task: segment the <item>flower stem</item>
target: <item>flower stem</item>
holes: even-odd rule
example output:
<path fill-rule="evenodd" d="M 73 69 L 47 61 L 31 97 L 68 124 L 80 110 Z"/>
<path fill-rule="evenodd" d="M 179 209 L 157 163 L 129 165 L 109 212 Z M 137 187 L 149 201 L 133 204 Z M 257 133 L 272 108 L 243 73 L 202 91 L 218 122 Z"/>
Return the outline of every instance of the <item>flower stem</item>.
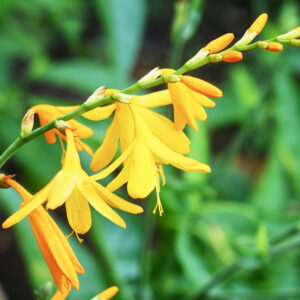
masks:
<path fill-rule="evenodd" d="M 89 111 L 97 107 L 113 103 L 112 94 L 110 94 L 98 100 L 91 103 L 84 103 L 77 109 L 70 113 L 60 117 L 34 130 L 28 134 L 24 136 L 20 136 L 4 151 L 0 157 L 0 168 L 4 165 L 9 158 L 20 148 L 25 144 L 34 138 L 54 128 L 57 121 L 61 120 L 66 121 L 77 117 L 88 111 Z M 119 91 L 126 94 L 131 94 L 138 91 L 147 89 L 166 83 L 164 76 L 162 76 L 154 80 L 144 83 L 137 82 L 126 89 Z M 198 62 L 190 65 L 185 64 L 173 73 L 176 75 L 180 75 L 200 67 L 207 64 L 211 62 L 211 56 L 209 55 Z M 257 42 L 244 46 L 237 46 L 235 45 L 220 53 L 219 54 L 232 50 L 244 51 L 253 49 L 258 48 L 258 42 Z M 275 37 L 265 42 L 278 41 L 281 43 L 289 44 L 291 42 L 289 40 L 285 41 L 279 40 Z"/>

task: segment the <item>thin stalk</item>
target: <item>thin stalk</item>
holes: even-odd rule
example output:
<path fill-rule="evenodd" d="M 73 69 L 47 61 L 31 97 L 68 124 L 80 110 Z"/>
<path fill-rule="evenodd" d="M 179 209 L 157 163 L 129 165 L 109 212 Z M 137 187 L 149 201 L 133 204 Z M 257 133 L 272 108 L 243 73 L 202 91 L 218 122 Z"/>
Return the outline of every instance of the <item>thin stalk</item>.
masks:
<path fill-rule="evenodd" d="M 24 136 L 20 136 L 4 151 L 0 157 L 0 168 L 4 165 L 9 158 L 20 148 L 25 144 L 34 138 L 42 134 L 51 129 L 55 128 L 56 122 L 60 120 L 67 121 L 75 118 L 81 115 L 86 112 L 91 110 L 97 107 L 113 103 L 113 93 L 91 103 L 84 103 L 77 109 L 70 113 L 60 117 L 34 130 L 28 134 Z M 148 89 L 168 82 L 166 76 L 162 76 L 154 80 L 144 83 L 137 82 L 127 88 L 120 91 L 121 93 L 130 94 L 142 90 Z M 176 75 L 180 75 L 195 69 L 212 62 L 213 56 L 209 55 L 198 62 L 194 64 L 184 65 L 172 74 Z M 224 53 L 231 50 L 235 50 L 244 51 L 253 49 L 258 48 L 258 42 L 257 42 L 244 46 L 233 46 L 224 51 L 219 53 L 220 54 Z M 265 42 L 278 41 L 277 37 L 273 38 Z M 278 42 L 289 44 L 290 41 L 281 41 Z"/>
<path fill-rule="evenodd" d="M 205 284 L 201 290 L 197 295 L 192 297 L 190 300 L 196 300 L 211 299 L 209 296 L 209 292 L 215 287 L 226 280 L 233 275 L 244 268 L 245 264 L 244 262 L 246 258 L 242 258 L 231 264 L 225 268 Z M 285 254 L 293 250 L 300 248 L 300 241 L 298 240 L 287 245 L 279 246 L 274 246 L 281 242 L 282 242 L 291 237 L 297 235 L 300 231 L 299 226 L 297 223 L 294 227 L 290 228 L 284 232 L 275 237 L 269 242 L 271 246 L 269 252 L 268 251 L 269 256 L 276 257 L 276 256 Z M 247 258 L 252 258 L 260 260 L 257 254 Z"/>

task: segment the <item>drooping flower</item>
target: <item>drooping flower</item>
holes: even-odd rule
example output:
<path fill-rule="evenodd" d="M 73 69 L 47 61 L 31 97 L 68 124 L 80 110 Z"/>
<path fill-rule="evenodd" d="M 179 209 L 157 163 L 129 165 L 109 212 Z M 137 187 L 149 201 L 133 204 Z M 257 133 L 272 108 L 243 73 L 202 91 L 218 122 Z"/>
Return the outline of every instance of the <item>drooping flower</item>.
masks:
<path fill-rule="evenodd" d="M 55 209 L 65 203 L 68 221 L 70 225 L 76 234 L 84 234 L 90 229 L 91 223 L 91 215 L 89 203 L 101 214 L 113 222 L 122 227 L 126 227 L 125 222 L 110 206 L 132 213 L 140 213 L 144 210 L 141 207 L 126 201 L 109 191 L 97 182 L 92 181 L 88 184 L 84 184 L 89 177 L 81 167 L 79 156 L 75 146 L 73 134 L 70 129 L 66 129 L 67 147 L 62 168 L 51 181 L 30 200 L 4 222 L 2 226 L 5 228 L 12 226 L 21 220 L 32 211 L 40 205 L 46 202 L 46 209 Z"/>
<path fill-rule="evenodd" d="M 103 291 L 93 298 L 91 299 L 94 300 L 109 300 L 115 296 L 118 292 L 119 290 L 117 286 L 113 286 Z"/>
<path fill-rule="evenodd" d="M 207 97 L 217 98 L 222 97 L 222 91 L 213 85 L 201 79 L 197 78 L 187 75 L 180 75 L 181 82 L 172 83 L 168 83 L 168 87 L 174 110 L 174 125 L 176 130 L 183 130 L 187 122 L 192 128 L 197 130 L 198 128 L 196 120 L 200 120 L 202 121 L 206 120 L 207 116 L 205 109 L 202 107 L 214 107 L 215 103 Z M 172 69 L 163 69 L 162 72 L 164 74 L 169 74 L 176 71 Z"/>
<path fill-rule="evenodd" d="M 190 142 L 186 135 L 181 131 L 176 131 L 172 122 L 167 118 L 147 108 L 148 107 L 157 107 L 155 106 L 170 104 L 171 100 L 167 89 L 163 91 L 152 93 L 148 95 L 140 96 L 133 96 L 132 102 L 138 106 L 144 120 L 147 124 L 153 134 L 168 147 L 174 151 L 181 154 L 187 154 L 190 150 Z M 106 132 L 104 140 L 102 144 L 95 153 L 90 166 L 93 171 L 99 171 L 110 163 L 116 154 L 118 146 L 118 141 L 120 138 L 121 149 L 123 153 L 134 139 L 135 127 L 135 123 L 131 112 L 126 105 L 113 104 L 116 112 L 112 122 Z M 91 119 L 102 118 L 101 110 L 98 110 L 97 114 L 88 116 Z"/>
<path fill-rule="evenodd" d="M 47 105 L 43 104 L 39 104 L 30 108 L 27 112 L 26 115 L 30 116 L 31 115 L 37 114 L 39 118 L 40 125 L 43 126 L 57 118 L 72 112 L 80 106 L 72 106 L 68 107 Z M 72 119 L 66 122 L 74 130 L 76 135 L 75 140 L 76 147 L 78 151 L 85 150 L 88 154 L 93 155 L 93 152 L 87 144 L 81 141 L 81 139 L 85 139 L 91 137 L 93 134 L 93 130 L 77 121 Z M 45 138 L 48 144 L 52 144 L 56 142 L 56 136 L 64 140 L 66 139 L 64 135 L 57 129 L 54 128 L 44 133 Z"/>
<path fill-rule="evenodd" d="M 122 154 L 109 166 L 98 174 L 91 176 L 88 182 L 101 179 L 105 177 L 115 170 L 119 165 L 123 163 L 123 168 L 116 178 L 110 182 L 107 188 L 112 191 L 117 189 L 127 182 L 127 193 L 133 198 L 145 198 L 155 188 L 159 193 L 160 185 L 159 175 L 164 179 L 162 168 L 162 164 L 170 164 L 180 169 L 188 171 L 205 172 L 210 172 L 209 166 L 182 155 L 189 152 L 189 141 L 182 131 L 176 131 L 173 127 L 173 123 L 165 117 L 159 115 L 133 101 L 131 104 L 116 103 L 116 110 L 114 119 L 102 145 L 96 153 L 91 164 L 92 169 L 96 170 L 104 167 L 108 162 L 108 160 L 103 163 L 100 158 L 105 158 L 109 148 L 115 153 L 119 138 L 120 140 Z M 162 209 L 158 194 L 158 206 L 161 215 Z"/>
<path fill-rule="evenodd" d="M 57 295 L 68 295 L 72 285 L 75 289 L 79 289 L 79 282 L 76 274 L 83 274 L 84 270 L 75 255 L 66 238 L 54 221 L 41 205 L 28 214 L 29 222 L 39 247 L 45 259 L 54 280 L 54 281 L 58 288 Z M 18 183 L 7 176 L 4 180 L 6 184 L 14 188 L 20 195 L 23 201 L 23 205 L 25 205 L 31 201 L 34 197 Z M 55 298 L 58 299 L 65 299 L 63 298 Z"/>

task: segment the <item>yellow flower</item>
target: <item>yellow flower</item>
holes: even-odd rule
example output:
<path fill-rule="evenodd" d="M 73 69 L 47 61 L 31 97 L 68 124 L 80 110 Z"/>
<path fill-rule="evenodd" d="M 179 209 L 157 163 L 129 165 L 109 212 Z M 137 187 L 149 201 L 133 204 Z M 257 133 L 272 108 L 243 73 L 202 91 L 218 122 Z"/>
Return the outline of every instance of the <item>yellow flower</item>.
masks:
<path fill-rule="evenodd" d="M 108 300 L 112 298 L 117 294 L 119 290 L 118 287 L 114 286 L 111 287 L 105 290 L 93 298 L 92 300 Z"/>
<path fill-rule="evenodd" d="M 176 130 L 183 130 L 187 122 L 192 128 L 197 130 L 198 128 L 196 120 L 200 120 L 202 121 L 206 120 L 207 116 L 206 112 L 203 107 L 214 107 L 215 103 L 207 97 L 217 98 L 222 97 L 222 91 L 213 85 L 201 79 L 186 75 L 180 75 L 181 81 L 174 83 L 168 83 L 168 87 L 171 99 L 172 99 L 174 111 L 174 125 Z M 176 70 L 170 69 L 163 69 L 162 72 L 164 75 L 173 73 Z"/>
<path fill-rule="evenodd" d="M 55 119 L 64 115 L 72 112 L 80 106 L 72 106 L 68 107 L 60 106 L 56 106 L 40 104 L 32 107 L 27 111 L 26 115 L 30 115 L 37 114 L 39 118 L 40 123 L 41 127 Z M 93 134 L 93 130 L 86 126 L 74 120 L 67 121 L 71 128 L 75 130 L 76 137 L 75 138 L 76 147 L 78 151 L 85 150 L 88 154 L 93 155 L 93 152 L 88 145 L 81 141 L 81 139 L 85 139 L 91 137 Z M 56 134 L 60 139 L 66 140 L 65 136 L 57 129 L 52 129 L 44 133 L 46 140 L 48 144 L 52 144 L 56 142 Z"/>
<path fill-rule="evenodd" d="M 84 234 L 90 229 L 91 223 L 91 215 L 89 203 L 101 214 L 113 222 L 122 227 L 127 227 L 122 218 L 110 207 L 110 205 L 122 210 L 132 213 L 140 213 L 144 210 L 139 206 L 132 204 L 113 194 L 97 182 L 92 181 L 88 184 L 84 184 L 89 177 L 81 167 L 79 155 L 76 149 L 72 132 L 70 129 L 66 129 L 67 144 L 67 148 L 63 162 L 62 168 L 50 182 L 19 210 L 7 219 L 2 226 L 5 228 L 12 226 L 21 220 L 38 206 L 47 202 L 46 209 L 54 209 L 65 203 L 66 205 L 67 217 L 70 225 L 76 233 Z"/>
<path fill-rule="evenodd" d="M 59 291 L 58 293 L 68 295 L 72 285 L 75 289 L 79 289 L 79 282 L 77 277 L 77 273 L 82 275 L 85 271 L 77 259 L 66 238 L 54 221 L 42 206 L 39 206 L 28 215 L 29 222 L 39 247 L 46 261 L 55 282 L 58 287 Z M 20 195 L 23 201 L 23 206 L 30 202 L 31 202 L 34 197 L 18 183 L 8 177 L 5 178 L 5 183 L 14 188 Z"/>
<path fill-rule="evenodd" d="M 125 165 L 116 178 L 106 187 L 113 192 L 127 182 L 127 190 L 129 195 L 133 198 L 145 198 L 155 187 L 158 193 L 160 185 L 159 174 L 161 174 L 164 183 L 164 178 L 161 164 L 170 164 L 182 170 L 201 172 L 210 172 L 209 166 L 200 163 L 195 160 L 181 155 L 189 152 L 189 141 L 183 132 L 174 130 L 172 122 L 166 118 L 140 105 L 133 98 L 133 103 L 129 104 L 116 103 L 116 113 L 102 145 L 95 154 L 91 164 L 92 169 L 96 170 L 102 168 L 112 159 L 114 155 L 105 160 L 110 149 L 115 154 L 119 138 L 120 140 L 122 155 L 117 159 L 108 167 L 98 174 L 91 176 L 88 182 L 101 179 L 105 177 L 112 172 L 122 163 Z M 163 212 L 158 195 L 158 206 L 162 214 Z M 101 156 L 105 161 L 105 163 L 101 160 Z"/>

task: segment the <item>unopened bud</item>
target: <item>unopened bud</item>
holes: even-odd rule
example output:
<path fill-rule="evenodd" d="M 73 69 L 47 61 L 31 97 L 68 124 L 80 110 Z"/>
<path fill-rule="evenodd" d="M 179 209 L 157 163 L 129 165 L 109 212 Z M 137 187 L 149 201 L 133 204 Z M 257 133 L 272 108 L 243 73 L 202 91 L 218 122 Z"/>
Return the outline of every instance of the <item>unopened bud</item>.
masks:
<path fill-rule="evenodd" d="M 300 27 L 298 27 L 284 34 L 277 37 L 280 40 L 288 40 L 295 39 L 299 37 L 300 37 Z"/>
<path fill-rule="evenodd" d="M 93 94 L 84 102 L 87 104 L 88 104 L 92 103 L 101 99 L 105 96 L 106 86 L 106 85 L 102 86 L 101 86 L 93 92 Z"/>
<path fill-rule="evenodd" d="M 274 52 L 278 52 L 283 50 L 283 48 L 282 44 L 281 44 L 277 42 L 269 42 L 268 45 L 267 50 Z"/>
<path fill-rule="evenodd" d="M 233 33 L 227 33 L 213 40 L 206 45 L 203 49 L 203 51 L 204 51 L 208 50 L 210 54 L 216 53 L 222 50 L 228 46 L 232 41 L 234 38 L 234 37 Z"/>
<path fill-rule="evenodd" d="M 22 121 L 21 126 L 21 133 L 20 133 L 22 137 L 32 132 L 33 127 L 34 123 L 34 111 L 30 109 L 29 109 L 25 115 Z"/>
<path fill-rule="evenodd" d="M 5 189 L 10 187 L 10 185 L 8 185 L 5 181 L 6 178 L 11 178 L 15 176 L 16 175 L 10 175 L 0 174 L 0 188 Z"/>
<path fill-rule="evenodd" d="M 159 67 L 157 67 L 155 68 L 150 71 L 137 82 L 142 83 L 146 83 L 154 80 L 158 78 L 161 74 L 161 69 L 160 71 Z"/>
<path fill-rule="evenodd" d="M 267 22 L 268 16 L 266 13 L 263 13 L 256 19 L 245 33 L 241 39 L 234 45 L 239 46 L 241 46 L 248 45 L 262 30 Z"/>
<path fill-rule="evenodd" d="M 59 120 L 55 122 L 55 126 L 58 130 L 64 134 L 66 129 L 68 129 L 73 130 L 70 125 L 66 122 L 62 120 Z"/>
<path fill-rule="evenodd" d="M 113 94 L 112 92 L 112 99 L 113 99 L 122 103 L 130 103 L 130 101 L 128 101 L 134 98 L 130 95 L 129 95 L 122 93 L 118 92 L 114 92 Z"/>
<path fill-rule="evenodd" d="M 164 82 L 169 83 L 175 83 L 180 81 L 181 80 L 179 75 L 171 74 L 167 75 L 165 75 L 163 76 Z"/>
<path fill-rule="evenodd" d="M 118 287 L 114 286 L 111 287 L 105 290 L 90 300 L 109 300 L 115 296 L 118 292 L 119 291 Z"/>
<path fill-rule="evenodd" d="M 300 44 L 300 39 L 293 39 L 290 41 L 290 45 L 293 46 L 298 46 L 299 48 Z"/>
<path fill-rule="evenodd" d="M 224 62 L 237 62 L 243 59 L 243 55 L 242 52 L 238 51 L 231 50 L 233 51 L 227 51 L 222 54 L 222 58 Z"/>
<path fill-rule="evenodd" d="M 258 41 L 257 44 L 258 48 L 261 49 L 267 49 L 268 45 L 268 42 L 264 41 Z"/>
<path fill-rule="evenodd" d="M 191 65 L 195 64 L 199 62 L 207 56 L 209 55 L 209 51 L 208 50 L 204 50 L 204 48 L 203 48 L 199 50 L 198 53 L 186 62 L 185 65 Z"/>
<path fill-rule="evenodd" d="M 222 55 L 220 54 L 211 54 L 209 57 L 210 62 L 216 63 L 222 61 Z"/>

